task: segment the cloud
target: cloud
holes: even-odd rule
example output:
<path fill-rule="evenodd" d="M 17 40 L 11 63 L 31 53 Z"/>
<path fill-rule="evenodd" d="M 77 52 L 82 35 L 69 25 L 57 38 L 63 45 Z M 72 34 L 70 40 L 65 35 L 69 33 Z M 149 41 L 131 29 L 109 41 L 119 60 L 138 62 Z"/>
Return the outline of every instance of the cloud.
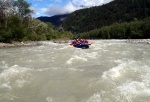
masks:
<path fill-rule="evenodd" d="M 30 7 L 31 10 L 35 11 L 32 13 L 32 16 L 36 18 L 37 17 L 41 16 L 41 15 L 46 16 L 43 11 L 44 11 L 44 8 L 42 10 L 39 10 L 39 8 L 36 7 Z M 36 4 L 35 6 L 37 6 Z M 45 8 L 46 9 L 46 8 Z M 43 11 L 42 10 L 43 10 Z"/>
<path fill-rule="evenodd" d="M 49 7 L 41 8 L 37 8 L 39 9 L 35 11 L 38 11 L 38 13 L 36 12 L 35 16 L 39 16 L 41 14 L 44 16 L 50 16 L 62 14 L 70 13 L 83 8 L 95 6 L 98 6 L 109 2 L 113 0 L 68 0 L 68 3 L 64 5 L 61 4 L 64 3 L 63 0 L 48 0 L 52 3 L 49 4 Z M 39 0 L 37 1 L 41 1 L 43 0 Z"/>
<path fill-rule="evenodd" d="M 84 6 L 88 6 L 88 7 L 101 5 L 109 2 L 113 0 L 72 0 L 73 4 L 77 6 L 82 6 L 80 5 Z"/>
<path fill-rule="evenodd" d="M 50 8 L 42 8 L 41 11 L 46 12 L 44 13 L 50 16 L 59 14 L 63 14 L 70 13 L 76 10 L 81 9 L 81 7 L 75 7 L 70 1 L 69 3 L 63 6 L 56 5 L 52 5 L 48 7 Z"/>

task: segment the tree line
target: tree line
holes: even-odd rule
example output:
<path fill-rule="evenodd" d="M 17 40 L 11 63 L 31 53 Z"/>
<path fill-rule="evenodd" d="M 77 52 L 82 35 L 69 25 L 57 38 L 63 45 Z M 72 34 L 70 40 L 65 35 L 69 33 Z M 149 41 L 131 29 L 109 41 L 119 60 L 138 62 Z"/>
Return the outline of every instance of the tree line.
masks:
<path fill-rule="evenodd" d="M 62 29 L 57 29 L 50 23 L 45 23 L 32 17 L 31 14 L 35 11 L 30 10 L 29 8 L 31 4 L 30 4 L 23 0 L 0 0 L 0 42 L 10 42 L 8 43 L 15 41 L 27 41 L 32 40 L 30 41 L 48 40 L 61 38 L 65 38 L 67 39 L 72 37 L 72 34 L 69 32 L 65 31 Z"/>
<path fill-rule="evenodd" d="M 150 17 L 148 17 L 143 20 L 139 20 L 135 19 L 134 21 L 128 22 L 118 23 L 118 22 L 111 24 L 113 25 L 108 26 L 104 26 L 98 29 L 90 30 L 92 31 L 76 34 L 73 36 L 77 38 L 94 39 L 143 39 L 150 38 Z"/>
<path fill-rule="evenodd" d="M 149 31 L 150 25 L 150 0 L 115 0 L 107 4 L 101 6 L 84 9 L 76 11 L 69 15 L 69 17 L 65 19 L 65 20 L 62 25 L 58 29 L 49 22 L 44 23 L 39 20 L 36 19 L 31 16 L 34 11 L 33 11 L 28 8 L 32 5 L 23 0 L 0 0 L 0 42 L 26 41 L 52 40 L 53 39 L 72 39 L 73 37 L 77 37 L 89 39 L 89 38 L 96 39 L 121 39 L 144 38 L 150 38 L 150 29 Z M 74 34 L 70 33 L 73 32 Z"/>

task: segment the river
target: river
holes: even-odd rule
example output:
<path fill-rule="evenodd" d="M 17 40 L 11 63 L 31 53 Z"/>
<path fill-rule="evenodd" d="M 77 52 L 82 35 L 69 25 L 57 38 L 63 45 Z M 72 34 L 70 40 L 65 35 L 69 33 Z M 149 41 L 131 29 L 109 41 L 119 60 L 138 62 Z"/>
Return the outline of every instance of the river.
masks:
<path fill-rule="evenodd" d="M 75 48 L 71 46 L 67 43 L 60 44 L 46 41 L 41 43 L 43 44 L 39 46 L 14 47 L 6 48 L 0 48 L 0 102 L 150 102 L 150 45 L 146 44 L 141 44 L 127 43 L 126 40 L 92 40 L 89 42 L 93 42 L 89 49 L 83 49 Z"/>

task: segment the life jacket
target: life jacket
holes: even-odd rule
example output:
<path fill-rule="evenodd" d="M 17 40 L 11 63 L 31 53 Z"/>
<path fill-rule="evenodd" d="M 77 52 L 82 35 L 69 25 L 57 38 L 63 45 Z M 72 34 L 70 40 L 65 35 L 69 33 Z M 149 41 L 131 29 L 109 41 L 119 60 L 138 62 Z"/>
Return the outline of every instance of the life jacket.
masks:
<path fill-rule="evenodd" d="M 76 43 L 75 42 L 75 41 L 76 40 L 72 41 L 72 44 Z"/>
<path fill-rule="evenodd" d="M 86 43 L 88 44 L 88 41 L 86 39 L 85 42 Z"/>

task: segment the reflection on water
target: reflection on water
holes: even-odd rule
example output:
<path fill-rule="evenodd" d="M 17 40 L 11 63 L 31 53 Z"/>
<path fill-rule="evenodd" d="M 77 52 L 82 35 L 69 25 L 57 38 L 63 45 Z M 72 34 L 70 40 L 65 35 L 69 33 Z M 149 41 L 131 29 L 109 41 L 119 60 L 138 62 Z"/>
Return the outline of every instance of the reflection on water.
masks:
<path fill-rule="evenodd" d="M 145 44 L 134 44 L 128 43 L 124 40 L 93 40 L 94 44 L 91 45 L 89 49 L 80 49 L 69 46 L 69 43 L 61 44 L 54 43 L 50 42 L 41 42 L 44 44 L 40 46 L 25 47 L 9 48 L 0 49 L 0 102 L 149 102 L 150 100 L 150 46 Z"/>

